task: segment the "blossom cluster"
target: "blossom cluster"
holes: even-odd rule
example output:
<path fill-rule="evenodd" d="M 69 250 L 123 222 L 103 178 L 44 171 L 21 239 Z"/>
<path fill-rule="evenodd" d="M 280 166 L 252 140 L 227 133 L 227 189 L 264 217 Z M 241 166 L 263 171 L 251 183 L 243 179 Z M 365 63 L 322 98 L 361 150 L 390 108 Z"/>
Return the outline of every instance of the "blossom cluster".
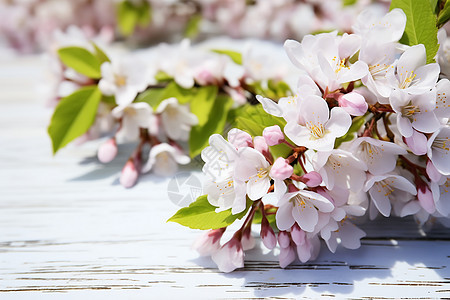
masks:
<path fill-rule="evenodd" d="M 130 187 L 136 183 L 140 174 L 150 172 L 163 176 L 170 176 L 176 173 L 179 164 L 185 165 L 191 162 L 191 158 L 199 154 L 211 133 L 223 132 L 229 112 L 237 110 L 251 101 L 257 102 L 255 96 L 257 91 L 270 90 L 268 84 L 289 90 L 289 86 L 280 79 L 287 79 L 294 70 L 283 57 L 273 59 L 269 56 L 280 49 L 268 43 L 249 43 L 242 55 L 231 50 L 223 51 L 212 48 L 221 43 L 229 46 L 230 40 L 214 40 L 209 44 L 191 45 L 187 38 L 178 44 L 169 45 L 164 43 L 152 48 L 126 53 L 114 49 L 100 36 L 94 39 L 88 39 L 78 27 L 70 27 L 68 31 L 59 33 L 51 53 L 51 61 L 57 76 L 53 103 L 56 107 L 52 123 L 56 123 L 60 106 L 67 105 L 68 100 L 85 88 L 95 87 L 101 95 L 97 108 L 92 111 L 95 121 L 82 136 L 78 137 L 78 143 L 101 138 L 107 140 L 98 148 L 98 160 L 103 163 L 111 162 L 118 153 L 117 143 L 138 142 L 137 147 L 130 156 L 121 173 L 120 181 L 123 186 Z M 92 75 L 79 67 L 82 57 L 74 62 L 64 60 L 69 53 L 72 59 L 81 52 L 97 60 L 93 53 L 102 58 L 98 63 L 98 74 Z M 50 134 L 55 145 L 55 137 L 68 132 L 68 128 L 58 127 L 58 134 Z M 224 121 L 210 120 L 210 114 L 217 112 L 218 118 Z M 71 114 L 83 113 L 70 106 Z M 198 129 L 195 135 L 191 134 L 192 127 Z M 264 51 L 256 49 L 259 45 L 264 45 Z M 97 45 L 102 45 L 108 55 L 103 52 Z M 271 58 L 271 64 L 265 63 Z M 59 149 L 54 147 L 55 152 Z"/>
<path fill-rule="evenodd" d="M 256 245 L 251 233 L 252 223 L 260 223 L 260 238 L 267 248 L 272 249 L 279 245 L 279 263 L 283 268 L 295 261 L 296 257 L 302 262 L 316 258 L 323 240 L 330 251 L 335 252 L 339 244 L 347 249 L 357 249 L 365 233 L 355 223 L 357 217 L 368 216 L 370 220 L 380 215 L 384 217 L 394 216 L 403 217 L 411 215 L 421 224 L 438 221 L 448 226 L 450 214 L 449 182 L 450 174 L 450 99 L 450 83 L 448 79 L 448 50 L 445 33 L 441 31 L 439 35 L 441 45 L 436 58 L 438 64 L 427 58 L 427 49 L 421 44 L 408 46 L 398 43 L 405 30 L 407 19 L 402 9 L 393 9 L 381 18 L 366 10 L 358 16 L 350 34 L 339 35 L 335 32 L 305 36 L 301 42 L 287 40 L 284 45 L 288 57 L 298 71 L 296 93 L 278 99 L 256 96 L 270 117 L 258 135 L 254 126 L 235 128 L 229 131 L 227 140 L 217 134 L 210 136 L 209 146 L 203 150 L 201 156 L 205 163 L 203 171 L 206 175 L 204 190 L 208 201 L 217 213 L 229 211 L 231 216 L 246 214 L 246 219 L 230 240 L 224 244 L 220 243 L 227 226 L 216 228 L 205 233 L 194 245 L 201 255 L 210 255 L 221 271 L 228 272 L 244 266 L 244 252 Z"/>
<path fill-rule="evenodd" d="M 0 32 L 10 46 L 20 52 L 25 53 L 46 49 L 53 39 L 55 30 L 64 31 L 71 25 L 76 25 L 92 36 L 100 34 L 115 40 L 126 39 L 131 42 L 143 44 L 163 40 L 170 41 L 179 40 L 183 33 L 189 36 L 195 34 L 206 36 L 225 34 L 235 37 L 249 37 L 270 39 L 281 41 L 287 38 L 300 38 L 309 33 L 323 30 L 338 29 L 343 32 L 349 31 L 356 15 L 364 8 L 370 6 L 379 11 L 386 12 L 388 7 L 388 1 L 377 1 L 359 0 L 350 5 L 344 5 L 342 0 L 319 1 L 315 0 L 298 1 L 292 0 L 263 1 L 221 0 L 160 1 L 154 0 L 118 0 L 112 1 L 96 0 L 92 1 L 80 0 L 13 0 L 0 3 Z M 128 21 L 135 20 L 135 24 Z"/>

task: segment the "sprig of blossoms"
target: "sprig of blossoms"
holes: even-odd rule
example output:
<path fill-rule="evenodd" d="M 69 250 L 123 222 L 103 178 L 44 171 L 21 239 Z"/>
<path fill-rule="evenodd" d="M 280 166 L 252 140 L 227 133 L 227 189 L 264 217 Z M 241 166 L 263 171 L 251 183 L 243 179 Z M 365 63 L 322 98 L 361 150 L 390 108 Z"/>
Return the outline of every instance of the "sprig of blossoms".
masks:
<path fill-rule="evenodd" d="M 401 9 L 393 9 L 380 19 L 364 11 L 353 26 L 353 32 L 340 35 L 335 32 L 305 36 L 301 42 L 290 40 L 285 42 L 284 47 L 289 58 L 298 71 L 298 82 L 296 93 L 291 96 L 271 99 L 260 95 L 256 96 L 264 111 L 258 109 L 259 119 L 249 117 L 247 122 L 237 122 L 238 127 L 229 131 L 228 140 L 217 134 L 210 137 L 209 146 L 202 151 L 203 171 L 206 175 L 204 190 L 206 195 L 174 215 L 170 220 L 194 228 L 201 226 L 185 220 L 183 216 L 195 213 L 197 206 L 208 207 L 217 223 L 194 245 L 201 255 L 210 255 L 221 271 L 228 272 L 244 266 L 245 250 L 254 246 L 251 235 L 252 223 L 260 224 L 260 237 L 266 248 L 273 249 L 278 243 L 280 266 L 284 268 L 297 259 L 303 262 L 317 258 L 323 240 L 330 251 L 334 252 L 339 244 L 348 249 L 358 249 L 365 234 L 353 221 L 366 214 L 372 219 L 380 215 L 384 217 L 413 215 L 420 224 L 441 220 L 446 225 L 450 216 L 449 181 L 450 171 L 449 166 L 450 138 L 448 90 L 450 81 L 440 71 L 439 63 L 427 61 L 427 50 L 424 45 L 402 45 L 398 42 L 404 33 L 407 20 Z M 245 216 L 245 220 L 229 241 L 221 245 L 220 241 L 229 224 Z"/>
<path fill-rule="evenodd" d="M 57 85 L 55 99 L 56 107 L 49 130 L 55 152 L 75 138 L 82 141 L 107 137 L 105 141 L 98 149 L 98 160 L 103 163 L 109 163 L 117 156 L 119 144 L 126 142 L 137 142 L 136 149 L 132 152 L 121 173 L 120 181 L 123 186 L 130 187 L 136 183 L 141 173 L 153 172 L 158 175 L 169 176 L 176 174 L 179 165 L 186 165 L 205 148 L 211 133 L 223 133 L 232 110 L 236 114 L 249 102 L 256 102 L 255 96 L 258 91 L 271 95 L 285 94 L 291 87 L 281 79 L 288 78 L 290 67 L 287 59 L 273 59 L 274 66 L 262 73 L 259 68 L 272 52 L 257 51 L 255 45 L 248 44 L 245 55 L 229 50 L 216 50 L 207 45 L 191 46 L 189 39 L 177 44 L 161 44 L 155 47 L 126 54 L 114 52 L 113 48 L 107 48 L 108 56 L 95 41 L 90 41 L 79 31 L 72 30 L 65 35 L 61 34 L 61 45 L 55 45 L 53 62 L 57 66 L 59 81 Z M 92 116 L 93 123 L 77 124 L 77 115 Z M 86 100 L 85 91 L 93 97 Z M 66 122 L 66 110 L 71 120 Z M 275 47 L 265 43 L 268 49 Z M 70 89 L 64 87 L 70 82 Z M 83 106 L 75 104 L 85 102 Z"/>
<path fill-rule="evenodd" d="M 273 1 L 256 1 L 248 2 L 237 0 L 222 1 L 218 0 L 161 1 L 155 0 L 117 0 L 113 1 L 95 0 L 90 1 L 80 0 L 29 0 L 25 1 L 13 0 L 0 3 L 0 31 L 7 45 L 21 53 L 28 53 L 46 49 L 53 39 L 54 31 L 64 31 L 72 25 L 78 26 L 93 36 L 99 34 L 105 34 L 114 40 L 122 40 L 143 45 L 162 40 L 167 41 L 179 40 L 183 34 L 188 37 L 196 36 L 201 37 L 226 34 L 236 38 L 248 37 L 269 39 L 281 41 L 289 37 L 300 38 L 309 33 L 326 30 L 335 29 L 345 32 L 349 30 L 357 13 L 367 7 L 384 13 L 388 8 L 386 1 L 381 0 L 375 1 L 360 0 L 350 5 L 342 5 L 342 0 L 329 0 L 325 3 L 316 0 L 296 1 L 291 0 Z"/>

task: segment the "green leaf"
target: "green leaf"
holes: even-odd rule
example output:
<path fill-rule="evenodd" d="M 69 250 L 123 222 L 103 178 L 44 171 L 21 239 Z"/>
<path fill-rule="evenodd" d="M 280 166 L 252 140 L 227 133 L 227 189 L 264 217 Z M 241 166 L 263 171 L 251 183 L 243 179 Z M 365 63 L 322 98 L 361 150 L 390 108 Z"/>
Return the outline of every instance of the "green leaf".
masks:
<path fill-rule="evenodd" d="M 343 6 L 348 6 L 356 4 L 357 0 L 343 0 Z"/>
<path fill-rule="evenodd" d="M 198 88 L 194 88 L 188 89 L 183 88 L 174 82 L 172 82 L 166 87 L 165 92 L 162 97 L 166 97 L 165 99 L 172 97 L 173 97 L 177 98 L 180 104 L 184 104 L 192 102 L 197 96 L 198 92 L 203 89 L 202 87 Z M 213 91 L 217 87 L 212 87 Z M 207 90 L 211 87 L 206 87 L 206 91 Z"/>
<path fill-rule="evenodd" d="M 103 50 L 96 45 L 92 40 L 91 43 L 94 47 L 95 51 L 95 55 L 100 63 L 101 64 L 105 62 L 110 62 L 110 61 L 109 57 L 105 54 Z"/>
<path fill-rule="evenodd" d="M 438 5 L 440 1 L 438 0 L 428 0 L 430 1 L 430 5 L 434 14 L 437 14 L 439 10 L 439 5 Z"/>
<path fill-rule="evenodd" d="M 120 31 L 123 35 L 128 36 L 132 34 L 138 25 L 142 27 L 146 26 L 150 23 L 152 18 L 151 13 L 152 10 L 150 5 L 147 1 L 143 1 L 139 4 L 136 4 L 129 1 L 122 1 L 117 8 L 117 12 L 118 26 Z"/>
<path fill-rule="evenodd" d="M 269 80 L 267 83 L 267 87 L 263 85 L 261 81 L 254 82 L 250 84 L 248 84 L 248 88 L 251 93 L 272 99 L 277 99 L 288 96 L 292 95 L 292 91 L 287 83 L 283 81 L 279 81 Z"/>
<path fill-rule="evenodd" d="M 119 29 L 122 34 L 126 36 L 132 34 L 136 26 L 138 21 L 139 15 L 135 10 L 133 4 L 127 1 L 122 1 L 118 6 L 117 10 L 118 18 L 117 16 Z"/>
<path fill-rule="evenodd" d="M 114 107 L 115 105 L 116 107 L 115 97 L 113 96 L 108 96 L 102 95 L 101 102 L 108 104 Z"/>
<path fill-rule="evenodd" d="M 101 63 L 97 57 L 87 50 L 83 48 L 79 47 L 66 47 L 58 49 L 58 53 L 59 57 L 64 64 L 68 67 L 73 69 L 79 73 L 86 76 L 90 78 L 97 79 L 101 77 L 101 73 L 100 68 Z"/>
<path fill-rule="evenodd" d="M 301 176 L 304 175 L 304 171 L 302 167 L 298 161 L 297 160 L 297 164 L 296 162 L 293 167 L 294 167 L 294 174 Z"/>
<path fill-rule="evenodd" d="M 160 103 L 164 100 L 163 95 L 165 88 L 151 88 L 141 93 L 137 96 L 135 101 L 138 102 L 145 102 L 149 104 L 153 109 L 156 109 Z"/>
<path fill-rule="evenodd" d="M 194 157 L 200 154 L 203 149 L 208 146 L 210 136 L 215 133 L 222 134 L 226 124 L 227 116 L 233 104 L 233 100 L 228 95 L 222 94 L 218 94 L 213 101 L 213 105 L 209 112 L 205 111 L 205 119 L 199 118 L 199 124 L 193 127 L 191 130 L 189 141 L 189 148 L 190 156 Z M 202 101 L 198 99 L 194 100 L 191 105 L 191 111 L 198 116 L 201 111 L 199 107 L 194 103 L 201 103 Z M 203 100 L 205 106 L 210 105 L 210 100 Z M 208 97 L 212 97 L 213 93 L 210 93 Z"/>
<path fill-rule="evenodd" d="M 269 223 L 272 228 L 277 229 L 276 222 L 276 213 L 277 209 L 278 208 L 274 207 L 267 210 L 266 210 L 266 217 Z M 254 215 L 252 223 L 257 224 L 261 224 L 262 220 L 262 214 L 260 210 L 257 210 Z M 271 214 L 267 214 L 269 211 L 270 213 Z"/>
<path fill-rule="evenodd" d="M 268 90 L 269 90 L 271 94 L 266 97 L 273 99 L 278 99 L 292 95 L 292 92 L 289 85 L 286 82 L 279 80 L 278 81 L 270 79 L 269 81 L 268 79 Z"/>
<path fill-rule="evenodd" d="M 153 109 L 157 109 L 158 105 L 164 100 L 173 97 L 177 98 L 178 102 L 181 104 L 185 104 L 191 102 L 196 96 L 200 88 L 185 89 L 181 87 L 172 81 L 166 87 L 162 88 L 151 88 L 141 93 L 137 97 L 136 102 L 147 102 Z"/>
<path fill-rule="evenodd" d="M 137 8 L 138 12 L 138 25 L 142 27 L 149 25 L 152 19 L 152 8 L 149 2 L 148 1 L 144 1 L 142 4 L 142 6 L 140 6 Z"/>
<path fill-rule="evenodd" d="M 427 54 L 427 63 L 432 63 L 439 47 L 437 37 L 436 17 L 434 14 L 429 0 L 392 0 L 390 9 L 399 8 L 403 10 L 407 17 L 407 21 L 405 31 L 400 41 L 402 44 L 411 45 L 423 44 L 425 46 Z"/>
<path fill-rule="evenodd" d="M 253 201 L 247 200 L 247 208 L 243 212 L 234 215 L 231 213 L 231 209 L 217 213 L 215 211 L 216 207 L 212 206 L 207 199 L 207 194 L 199 197 L 196 201 L 190 204 L 189 207 L 182 208 L 166 222 L 175 222 L 192 229 L 199 229 L 203 230 L 223 228 L 233 223 L 235 220 L 240 219 L 245 216 Z"/>
<path fill-rule="evenodd" d="M 353 118 L 352 123 L 348 131 L 345 135 L 341 137 L 336 139 L 334 148 L 338 148 L 343 142 L 348 142 L 354 139 L 355 137 L 355 133 L 364 125 L 366 121 L 365 116 L 359 116 L 361 117 L 357 117 Z"/>
<path fill-rule="evenodd" d="M 132 3 L 128 1 L 123 1 L 118 5 L 117 12 L 117 16 L 119 29 L 122 34 L 126 36 L 130 35 L 134 32 L 135 28 L 139 21 L 140 17 L 140 13 L 138 9 Z"/>
<path fill-rule="evenodd" d="M 82 135 L 91 127 L 95 120 L 99 103 L 102 97 L 100 90 L 95 86 L 89 86 L 80 89 L 72 94 L 62 99 L 61 100 L 56 107 L 52 117 L 51 122 L 48 128 L 48 132 L 51 138 L 53 147 L 53 152 L 54 154 L 60 149 L 76 138 Z"/>
<path fill-rule="evenodd" d="M 450 1 L 446 1 L 446 2 L 443 8 L 440 12 L 438 16 L 437 22 L 437 26 L 440 27 L 450 20 Z"/>
<path fill-rule="evenodd" d="M 213 49 L 210 51 L 222 54 L 229 56 L 236 64 L 242 65 L 242 54 L 238 52 L 230 50 Z"/>
<path fill-rule="evenodd" d="M 155 79 L 159 82 L 164 82 L 173 80 L 173 78 L 171 76 L 164 72 L 160 70 L 160 72 L 159 70 L 155 76 Z"/>
<path fill-rule="evenodd" d="M 282 128 L 286 125 L 286 121 L 282 118 L 271 115 L 265 112 L 261 104 L 253 105 L 248 104 L 241 107 L 237 113 L 236 122 L 237 128 L 248 131 L 252 136 L 262 135 L 264 128 L 269 126 L 278 125 Z"/>
<path fill-rule="evenodd" d="M 197 126 L 204 126 L 208 122 L 211 111 L 213 109 L 218 91 L 217 86 L 206 86 L 198 88 L 197 92 L 194 99 L 192 100 L 191 107 L 191 112 L 197 116 L 199 122 Z"/>
<path fill-rule="evenodd" d="M 200 26 L 202 19 L 201 15 L 195 14 L 189 20 L 187 24 L 185 29 L 184 36 L 188 38 L 193 38 L 198 35 L 198 34 L 200 30 Z"/>

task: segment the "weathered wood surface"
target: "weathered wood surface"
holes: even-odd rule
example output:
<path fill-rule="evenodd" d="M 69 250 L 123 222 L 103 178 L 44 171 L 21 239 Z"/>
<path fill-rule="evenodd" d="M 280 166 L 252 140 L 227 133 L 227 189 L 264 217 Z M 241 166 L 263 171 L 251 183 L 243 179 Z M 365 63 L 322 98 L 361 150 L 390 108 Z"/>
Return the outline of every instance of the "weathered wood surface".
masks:
<path fill-rule="evenodd" d="M 127 158 L 128 149 L 121 148 L 118 158 L 111 164 L 99 165 L 94 157 L 97 143 L 92 142 L 79 147 L 72 146 L 53 157 L 46 129 L 51 112 L 45 105 L 45 94 L 42 88 L 45 65 L 36 58 L 22 58 L 0 63 L 0 299 L 32 299 L 36 298 L 73 299 L 116 299 L 172 299 L 179 297 L 190 299 L 253 299 L 271 297 L 279 299 L 294 298 L 367 298 L 382 299 L 415 298 L 427 299 L 450 297 L 450 231 L 442 227 L 423 235 L 411 220 L 382 220 L 365 226 L 368 236 L 359 250 L 352 251 L 339 248 L 334 255 L 324 248 L 317 261 L 306 264 L 296 264 L 284 270 L 279 268 L 276 256 L 260 248 L 247 252 L 245 269 L 228 274 L 219 273 L 209 258 L 200 258 L 189 247 L 199 233 L 165 221 L 179 208 L 166 197 L 168 180 L 147 176 L 133 189 L 126 190 L 117 183 L 118 172 Z"/>

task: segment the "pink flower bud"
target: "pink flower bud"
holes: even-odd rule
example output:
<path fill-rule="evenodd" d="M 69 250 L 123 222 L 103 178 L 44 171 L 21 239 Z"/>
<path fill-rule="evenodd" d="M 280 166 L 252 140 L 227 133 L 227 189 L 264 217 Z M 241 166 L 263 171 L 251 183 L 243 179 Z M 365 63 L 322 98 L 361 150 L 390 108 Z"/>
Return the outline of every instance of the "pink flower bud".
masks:
<path fill-rule="evenodd" d="M 255 138 L 254 136 L 254 148 L 258 151 L 264 155 L 265 153 L 269 153 L 269 149 L 267 144 L 264 138 L 265 137 L 260 136 L 256 136 Z"/>
<path fill-rule="evenodd" d="M 419 203 L 425 211 L 426 211 L 431 214 L 435 212 L 436 209 L 432 193 L 428 186 L 424 183 L 423 182 L 418 184 L 416 183 L 418 188 L 417 191 L 417 197 L 419 201 Z"/>
<path fill-rule="evenodd" d="M 278 242 L 281 248 L 285 248 L 289 247 L 291 240 L 291 239 L 289 235 L 286 231 L 280 231 L 278 235 Z"/>
<path fill-rule="evenodd" d="M 413 135 L 407 138 L 404 138 L 403 137 L 404 141 L 415 155 L 422 155 L 426 154 L 428 149 L 427 142 L 427 137 L 423 134 L 414 130 L 413 131 Z"/>
<path fill-rule="evenodd" d="M 293 167 L 287 163 L 285 159 L 281 157 L 280 157 L 275 160 L 275 161 L 270 170 L 269 176 L 274 179 L 284 180 L 285 179 L 290 177 L 293 173 Z"/>
<path fill-rule="evenodd" d="M 296 249 L 297 251 L 297 255 L 302 263 L 304 263 L 311 259 L 311 254 L 312 246 L 308 239 L 305 239 L 303 244 L 301 245 L 297 245 Z"/>
<path fill-rule="evenodd" d="M 442 178 L 442 174 L 438 171 L 430 159 L 429 161 L 428 159 L 426 167 L 426 172 L 427 174 L 433 182 L 437 182 Z"/>
<path fill-rule="evenodd" d="M 244 230 L 241 241 L 242 247 L 244 251 L 249 250 L 254 248 L 255 244 L 255 240 L 253 236 L 252 237 L 250 228 L 252 227 L 248 227 L 248 230 Z"/>
<path fill-rule="evenodd" d="M 292 239 L 296 245 L 302 245 L 305 243 L 306 235 L 304 231 L 300 229 L 300 227 L 295 223 L 292 228 L 291 235 Z"/>
<path fill-rule="evenodd" d="M 269 249 L 271 249 L 275 248 L 277 242 L 277 238 L 266 217 L 264 216 L 262 221 L 261 224 L 261 230 L 260 235 L 264 245 Z"/>
<path fill-rule="evenodd" d="M 290 246 L 289 246 L 285 248 L 280 248 L 279 261 L 280 267 L 283 268 L 287 267 L 290 264 L 294 261 L 296 256 L 295 253 L 294 247 Z"/>
<path fill-rule="evenodd" d="M 237 268 L 244 267 L 244 254 L 243 249 L 241 243 L 237 238 L 233 237 L 231 240 L 224 245 L 216 252 L 211 255 L 212 259 L 217 265 L 220 271 L 228 273 L 236 269 Z"/>
<path fill-rule="evenodd" d="M 138 177 L 138 172 L 132 160 L 128 160 L 123 169 L 122 170 L 120 177 L 120 182 L 125 188 L 129 188 L 133 186 L 134 186 L 137 181 Z"/>
<path fill-rule="evenodd" d="M 263 131 L 263 137 L 264 137 L 267 144 L 267 145 L 272 146 L 277 145 L 284 141 L 285 139 L 284 135 L 278 125 L 273 125 L 275 126 L 266 127 Z"/>
<path fill-rule="evenodd" d="M 360 116 L 364 115 L 367 111 L 368 107 L 368 105 L 364 97 L 360 94 L 356 92 L 349 92 L 351 93 L 341 95 L 338 99 L 339 106 L 343 108 L 345 111 L 351 115 L 356 116 Z"/>
<path fill-rule="evenodd" d="M 211 255 L 220 249 L 220 240 L 222 236 L 225 231 L 224 229 L 216 229 L 214 230 L 210 230 L 206 232 L 205 232 L 193 243 L 192 248 L 198 252 L 201 256 L 209 256 Z"/>
<path fill-rule="evenodd" d="M 309 187 L 315 187 L 319 186 L 322 182 L 322 178 L 320 174 L 319 173 L 315 171 L 310 171 L 312 172 L 307 173 L 302 176 L 302 182 L 306 184 Z"/>
<path fill-rule="evenodd" d="M 116 156 L 118 151 L 117 146 L 115 139 L 116 138 L 111 138 L 100 146 L 97 153 L 97 156 L 100 162 L 105 163 L 111 162 Z"/>
<path fill-rule="evenodd" d="M 236 128 L 232 128 L 228 133 L 228 138 L 227 136 L 228 141 L 232 144 L 238 149 L 242 147 L 252 147 L 253 145 L 252 137 L 246 132 Z"/>

